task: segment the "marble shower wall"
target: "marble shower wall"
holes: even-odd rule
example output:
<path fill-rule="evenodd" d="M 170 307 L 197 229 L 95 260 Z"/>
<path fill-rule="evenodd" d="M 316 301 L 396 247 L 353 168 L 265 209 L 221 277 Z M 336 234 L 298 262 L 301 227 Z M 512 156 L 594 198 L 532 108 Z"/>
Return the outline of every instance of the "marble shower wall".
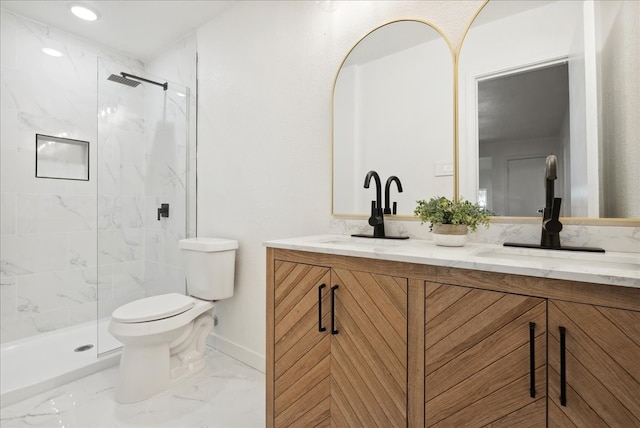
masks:
<path fill-rule="evenodd" d="M 98 301 L 98 318 L 108 317 L 117 306 L 144 296 L 145 259 L 145 158 L 146 96 L 151 88 L 143 85 L 133 88 L 106 79 L 112 74 L 119 75 L 122 71 L 141 76 L 143 69 L 141 65 L 133 69 L 101 57 L 96 60 L 98 65 L 97 76 L 97 123 L 98 141 L 97 154 L 99 161 L 97 168 L 97 221 Z"/>
<path fill-rule="evenodd" d="M 106 316 L 118 305 L 137 297 L 167 290 L 170 283 L 182 291 L 184 284 L 179 266 L 169 275 L 172 279 L 163 286 L 157 286 L 158 268 L 146 266 L 148 256 L 160 253 L 156 248 L 149 254 L 144 247 L 148 243 L 163 240 L 144 226 L 153 217 L 152 227 L 156 227 L 156 206 L 151 210 L 147 187 L 175 183 L 180 187 L 186 186 L 185 167 L 180 170 L 171 164 L 173 176 L 158 174 L 165 180 L 161 183 L 150 183 L 144 178 L 153 160 L 169 165 L 146 149 L 147 131 L 157 125 L 147 115 L 158 115 L 159 111 L 147 112 L 144 92 L 159 88 L 130 88 L 104 80 L 104 73 L 126 71 L 143 74 L 146 65 L 140 61 L 122 56 L 69 34 L 2 10 L 1 21 L 1 162 L 0 330 L 2 343 L 96 319 L 98 297 L 102 316 Z M 90 178 L 89 182 L 35 178 L 35 133 L 90 141 Z M 185 234 L 185 218 L 172 203 L 175 224 L 165 226 L 165 236 L 173 242 Z M 176 73 L 177 65 L 165 60 L 157 73 Z M 42 47 L 53 47 L 65 55 L 59 58 L 49 57 L 41 52 Z M 171 107 L 168 111 L 187 113 L 188 109 Z M 96 114 L 107 126 L 97 127 Z M 168 264 L 179 264 L 174 253 Z M 195 39 L 186 45 L 195 52 Z M 195 82 L 195 59 L 191 66 Z M 177 134 L 186 132 L 184 124 Z M 168 240 L 159 246 L 171 246 Z M 165 153 L 172 160 L 175 153 Z M 101 97 L 98 101 L 99 84 Z"/>
<path fill-rule="evenodd" d="M 188 212 L 186 208 L 188 196 L 195 196 L 195 192 L 187 192 L 189 188 L 195 189 L 190 183 L 187 171 L 190 154 L 195 158 L 195 134 L 192 142 L 187 140 L 190 99 L 188 85 L 195 84 L 196 39 L 194 34 L 185 38 L 147 65 L 147 74 L 163 82 L 168 81 L 168 90 L 164 91 L 158 87 L 148 87 L 145 99 L 146 105 L 145 111 L 147 118 L 145 125 L 145 197 L 146 205 L 145 238 L 145 295 L 154 295 L 173 292 L 185 293 L 185 277 L 182 265 L 182 256 L 176 241 L 187 237 Z M 157 210 L 162 203 L 168 203 L 170 207 L 170 216 L 157 221 Z M 188 235 L 195 236 L 195 232 Z"/>
<path fill-rule="evenodd" d="M 88 321 L 96 318 L 97 273 L 96 234 L 98 226 L 96 200 L 96 92 L 97 56 L 104 56 L 132 68 L 143 67 L 140 62 L 111 54 L 67 33 L 37 23 L 1 10 L 1 109 L 1 215 L 2 221 L 0 253 L 1 342 L 5 342 Z M 90 141 L 90 181 L 77 181 L 35 178 L 35 137 L 36 133 Z M 43 46 L 53 48 L 63 53 L 63 57 L 51 57 L 42 53 Z"/>

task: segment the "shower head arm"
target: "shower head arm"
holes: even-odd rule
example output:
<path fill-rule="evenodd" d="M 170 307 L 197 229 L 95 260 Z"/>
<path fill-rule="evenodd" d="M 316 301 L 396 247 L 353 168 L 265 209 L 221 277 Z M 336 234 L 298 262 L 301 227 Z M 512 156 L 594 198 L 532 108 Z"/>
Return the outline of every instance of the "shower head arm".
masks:
<path fill-rule="evenodd" d="M 160 86 L 166 91 L 168 88 L 168 82 L 162 83 L 157 82 L 147 79 L 127 73 L 123 72 L 121 72 L 121 76 L 128 79 L 133 79 Z"/>

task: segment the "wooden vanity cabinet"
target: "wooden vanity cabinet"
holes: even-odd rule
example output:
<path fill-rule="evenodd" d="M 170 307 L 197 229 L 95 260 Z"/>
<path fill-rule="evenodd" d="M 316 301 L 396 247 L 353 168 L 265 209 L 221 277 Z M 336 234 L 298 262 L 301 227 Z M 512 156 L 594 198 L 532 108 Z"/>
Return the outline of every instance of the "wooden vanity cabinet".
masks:
<path fill-rule="evenodd" d="M 546 416 L 546 299 L 444 284 L 426 283 L 425 375 L 425 427 L 475 427 L 492 426 L 545 427 Z"/>
<path fill-rule="evenodd" d="M 481 427 L 640 427 L 640 289 L 563 280 L 268 248 L 267 253 L 267 427 Z"/>
<path fill-rule="evenodd" d="M 273 367 L 268 367 L 268 382 L 273 382 L 273 391 L 268 385 L 267 426 L 284 427 L 336 426 L 341 427 L 407 427 L 407 278 L 337 267 L 326 267 L 292 261 L 273 259 L 273 292 L 273 322 L 273 344 Z"/>
<path fill-rule="evenodd" d="M 436 274 L 438 282 L 426 283 L 425 304 L 425 417 L 427 426 L 588 427 L 640 427 L 640 300 L 640 289 L 542 278 L 439 267 Z M 526 386 L 525 331 L 527 322 L 535 322 L 535 397 L 527 397 Z M 504 370 L 489 375 L 496 364 L 504 365 Z M 502 356 L 509 349 L 515 349 L 508 354 L 509 360 Z"/>
<path fill-rule="evenodd" d="M 275 344 L 274 377 L 275 398 L 274 402 L 276 426 L 319 426 L 329 426 L 330 408 L 330 336 L 324 332 L 318 332 L 319 318 L 319 305 L 327 306 L 328 299 L 322 291 L 330 285 L 330 269 L 316 266 L 277 261 L 275 265 L 276 281 L 274 291 L 275 304 L 274 309 L 275 322 L 274 339 Z M 322 325 L 327 325 L 328 317 L 326 311 L 320 310 Z M 319 293 L 322 299 L 319 304 Z"/>
<path fill-rule="evenodd" d="M 640 427 L 640 312 L 557 300 L 549 300 L 549 360 L 548 383 L 549 389 L 548 412 L 549 427 Z"/>

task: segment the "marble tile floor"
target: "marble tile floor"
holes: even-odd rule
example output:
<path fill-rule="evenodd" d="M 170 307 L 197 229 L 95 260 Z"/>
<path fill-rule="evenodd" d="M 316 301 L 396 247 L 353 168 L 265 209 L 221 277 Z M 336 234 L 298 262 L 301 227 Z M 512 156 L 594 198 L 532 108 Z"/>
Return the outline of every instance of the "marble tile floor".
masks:
<path fill-rule="evenodd" d="M 127 405 L 116 404 L 113 397 L 113 389 L 118 366 L 109 368 L 19 402 L 1 409 L 0 414 L 0 428 L 19 427 L 111 428 L 120 427 L 175 427 L 183 428 L 196 427 L 251 428 L 264 426 L 265 410 L 265 379 L 264 374 L 215 350 L 207 350 L 208 366 L 204 373 L 144 402 Z"/>

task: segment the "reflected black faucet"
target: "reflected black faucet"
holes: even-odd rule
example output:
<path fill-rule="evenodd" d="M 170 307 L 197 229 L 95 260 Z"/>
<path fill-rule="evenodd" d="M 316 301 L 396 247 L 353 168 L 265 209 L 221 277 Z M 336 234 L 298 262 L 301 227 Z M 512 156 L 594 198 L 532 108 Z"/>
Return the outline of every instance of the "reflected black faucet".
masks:
<path fill-rule="evenodd" d="M 547 248 L 557 249 L 561 247 L 559 234 L 563 227 L 559 220 L 559 216 L 561 203 L 561 198 L 556 198 L 554 194 L 554 182 L 557 178 L 557 159 L 555 155 L 550 155 L 546 158 L 545 181 L 545 205 L 543 212 L 541 239 L 540 247 Z"/>
<path fill-rule="evenodd" d="M 374 227 L 373 237 L 385 237 L 384 222 L 382 204 L 381 183 L 378 173 L 372 170 L 367 173 L 364 183 L 364 188 L 369 188 L 371 179 L 373 177 L 376 183 L 376 200 L 371 202 L 371 215 L 368 221 L 369 225 Z"/>
<path fill-rule="evenodd" d="M 403 193 L 402 184 L 397 176 L 391 176 L 386 180 L 385 191 L 385 207 L 383 213 L 386 214 L 397 214 L 397 202 L 393 202 L 393 209 L 390 208 L 390 186 L 392 182 L 396 182 L 397 188 L 399 193 Z"/>
<path fill-rule="evenodd" d="M 550 155 L 546 158 L 545 179 L 545 207 L 539 211 L 543 212 L 542 221 L 541 239 L 539 245 L 535 244 L 506 242 L 502 245 L 509 247 L 534 248 L 557 250 L 599 252 L 605 252 L 604 249 L 596 247 L 583 247 L 561 246 L 559 235 L 563 228 L 562 224 L 559 220 L 560 209 L 562 198 L 555 198 L 554 189 L 554 182 L 557 178 L 557 159 L 555 155 Z"/>

